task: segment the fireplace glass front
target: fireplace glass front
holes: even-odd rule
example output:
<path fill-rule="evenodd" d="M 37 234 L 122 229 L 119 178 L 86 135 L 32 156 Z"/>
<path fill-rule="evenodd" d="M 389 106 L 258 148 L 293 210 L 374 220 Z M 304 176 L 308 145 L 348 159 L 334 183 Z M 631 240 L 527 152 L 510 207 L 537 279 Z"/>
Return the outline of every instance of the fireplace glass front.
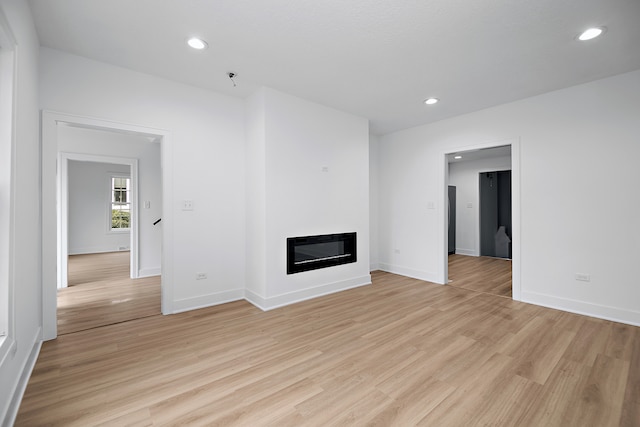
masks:
<path fill-rule="evenodd" d="M 291 274 L 311 270 L 349 263 L 356 262 L 356 232 L 345 233 L 287 238 L 287 274 Z"/>

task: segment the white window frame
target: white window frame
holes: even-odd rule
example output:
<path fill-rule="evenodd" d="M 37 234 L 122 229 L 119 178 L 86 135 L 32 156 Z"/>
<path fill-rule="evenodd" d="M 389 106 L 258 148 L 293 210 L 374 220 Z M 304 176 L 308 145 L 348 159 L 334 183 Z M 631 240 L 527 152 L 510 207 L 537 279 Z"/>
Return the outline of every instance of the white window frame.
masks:
<path fill-rule="evenodd" d="M 15 181 L 14 177 L 15 163 L 15 134 L 16 88 L 17 44 L 2 10 L 0 10 L 0 367 L 10 354 L 15 354 L 16 346 L 15 340 L 14 277 L 14 255 L 15 193 Z"/>
<path fill-rule="evenodd" d="M 130 216 L 132 211 L 132 194 L 133 196 L 131 177 L 129 174 L 121 173 L 109 173 L 108 176 L 108 184 L 107 207 L 107 229 L 108 233 L 113 233 L 117 234 L 122 233 L 129 233 L 131 230 L 131 218 L 130 221 L 130 226 L 127 228 L 112 228 L 112 211 L 114 203 L 113 198 L 113 187 L 112 183 L 114 178 L 124 178 L 128 180 L 128 201 Z"/>

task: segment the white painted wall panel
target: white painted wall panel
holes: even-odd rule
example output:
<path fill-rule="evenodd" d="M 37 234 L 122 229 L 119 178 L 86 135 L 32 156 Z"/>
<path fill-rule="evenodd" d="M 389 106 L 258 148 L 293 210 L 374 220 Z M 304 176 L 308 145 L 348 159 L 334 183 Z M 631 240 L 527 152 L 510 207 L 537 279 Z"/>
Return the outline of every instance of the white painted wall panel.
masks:
<path fill-rule="evenodd" d="M 370 135 L 369 146 L 369 168 L 370 206 L 369 210 L 370 226 L 370 270 L 373 271 L 379 269 L 379 262 L 378 249 L 379 245 L 378 228 L 378 218 L 379 206 L 378 191 L 379 185 L 378 178 L 379 170 L 378 172 L 379 153 L 378 155 L 379 137 L 376 135 Z"/>

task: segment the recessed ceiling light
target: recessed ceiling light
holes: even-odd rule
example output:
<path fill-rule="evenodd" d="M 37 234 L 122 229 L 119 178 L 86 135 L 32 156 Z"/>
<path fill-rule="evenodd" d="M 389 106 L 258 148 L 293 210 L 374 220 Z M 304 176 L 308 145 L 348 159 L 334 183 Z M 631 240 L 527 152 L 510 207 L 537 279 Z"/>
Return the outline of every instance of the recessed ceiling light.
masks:
<path fill-rule="evenodd" d="M 430 105 L 436 104 L 439 100 L 438 98 L 432 98 L 434 97 L 424 100 L 424 102 L 425 104 Z"/>
<path fill-rule="evenodd" d="M 578 40 L 583 41 L 585 41 L 593 39 L 599 36 L 604 33 L 605 29 L 605 27 L 593 27 L 588 29 L 583 32 L 578 36 Z"/>
<path fill-rule="evenodd" d="M 455 158 L 454 159 L 458 160 L 463 158 L 462 157 L 461 155 L 457 155 L 453 157 Z"/>
<path fill-rule="evenodd" d="M 202 50 L 206 48 L 207 48 L 208 44 L 203 40 L 199 38 L 195 37 L 193 37 L 187 40 L 187 44 L 194 49 L 198 50 Z"/>

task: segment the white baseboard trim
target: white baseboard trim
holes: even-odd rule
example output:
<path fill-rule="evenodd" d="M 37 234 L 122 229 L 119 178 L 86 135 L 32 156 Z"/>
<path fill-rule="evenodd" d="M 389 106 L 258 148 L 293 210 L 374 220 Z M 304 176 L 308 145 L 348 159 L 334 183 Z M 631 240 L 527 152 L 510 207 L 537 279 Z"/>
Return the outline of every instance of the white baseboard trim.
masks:
<path fill-rule="evenodd" d="M 456 248 L 456 249 L 455 253 L 460 255 L 473 256 L 479 256 L 479 254 L 474 250 L 470 249 L 466 249 Z"/>
<path fill-rule="evenodd" d="M 250 303 L 263 311 L 267 311 L 266 307 L 267 305 L 266 299 L 263 297 L 250 290 L 245 289 L 245 292 L 244 299 Z"/>
<path fill-rule="evenodd" d="M 10 426 L 14 425 L 21 402 L 29 380 L 39 355 L 42 343 L 41 337 L 42 333 L 41 328 L 38 328 L 34 337 L 29 354 L 24 362 L 20 371 L 20 374 L 13 388 L 12 398 L 8 405 L 2 425 L 3 426 Z"/>
<path fill-rule="evenodd" d="M 140 269 L 138 272 L 138 278 L 148 277 L 161 275 L 161 268 L 150 268 L 148 269 Z"/>
<path fill-rule="evenodd" d="M 245 299 L 252 304 L 264 311 L 267 311 L 322 296 L 350 289 L 371 284 L 371 277 L 369 274 L 364 276 L 326 284 L 280 295 L 272 297 L 265 298 L 249 290 L 245 290 Z"/>
<path fill-rule="evenodd" d="M 387 272 L 401 275 L 417 279 L 434 283 L 440 284 L 437 279 L 436 275 L 434 273 L 417 270 L 412 269 L 391 264 L 381 263 L 379 265 L 380 269 Z"/>
<path fill-rule="evenodd" d="M 640 326 L 640 312 L 602 305 L 558 297 L 534 292 L 523 291 L 521 301 L 524 302 L 569 312 L 612 321 L 636 326 Z"/>
<path fill-rule="evenodd" d="M 244 299 L 244 289 L 236 289 L 238 290 L 227 291 L 209 294 L 196 297 L 179 300 L 174 300 L 172 304 L 173 309 L 170 313 L 175 314 L 187 311 L 199 309 Z"/>
<path fill-rule="evenodd" d="M 95 254 L 101 253 L 122 252 L 127 252 L 131 250 L 127 247 L 126 249 L 120 249 L 117 247 L 86 247 L 84 248 L 70 248 L 68 254 L 71 255 Z"/>

